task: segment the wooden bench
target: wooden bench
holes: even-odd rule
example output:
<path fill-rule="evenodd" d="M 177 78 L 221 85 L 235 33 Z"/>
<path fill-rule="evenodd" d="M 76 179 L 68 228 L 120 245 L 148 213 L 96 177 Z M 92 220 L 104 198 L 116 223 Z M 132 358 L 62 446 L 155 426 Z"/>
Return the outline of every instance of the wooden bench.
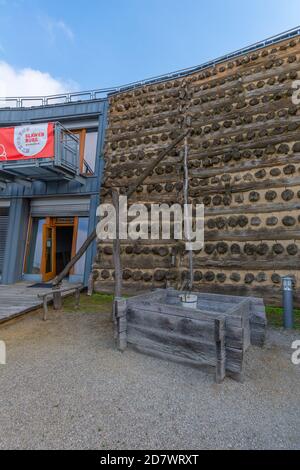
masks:
<path fill-rule="evenodd" d="M 64 287 L 54 288 L 49 292 L 41 293 L 43 294 L 38 294 L 38 298 L 42 299 L 43 301 L 43 320 L 45 321 L 47 320 L 48 310 L 48 303 L 54 300 L 55 296 L 59 296 L 60 298 L 66 294 L 70 292 L 74 291 L 75 297 L 75 308 L 79 308 L 80 298 L 80 293 L 83 288 L 83 284 L 77 284 L 79 285 L 68 286 Z"/>

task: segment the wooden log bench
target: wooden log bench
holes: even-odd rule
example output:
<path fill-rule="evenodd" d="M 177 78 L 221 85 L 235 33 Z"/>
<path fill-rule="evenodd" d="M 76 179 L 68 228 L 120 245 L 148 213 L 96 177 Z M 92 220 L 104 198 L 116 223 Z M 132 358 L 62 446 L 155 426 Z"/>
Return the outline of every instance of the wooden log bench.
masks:
<path fill-rule="evenodd" d="M 168 290 L 158 289 L 156 291 L 127 299 L 116 298 L 114 308 L 115 335 L 117 339 L 118 347 L 122 352 L 129 346 L 140 352 L 198 367 L 206 366 L 215 368 L 215 377 L 219 384 L 227 375 L 239 381 L 243 380 L 245 353 L 251 344 L 263 345 L 266 323 L 263 304 L 261 299 L 194 293 L 197 297 L 197 309 L 185 308 L 180 303 L 169 305 Z M 176 291 L 179 297 L 180 292 Z"/>
<path fill-rule="evenodd" d="M 80 300 L 80 293 L 83 288 L 83 284 L 77 284 L 79 285 L 68 286 L 56 288 L 51 290 L 51 291 L 39 294 L 38 293 L 38 298 L 42 299 L 43 301 L 43 320 L 45 321 L 47 320 L 48 312 L 48 303 L 54 300 L 56 294 L 60 299 L 64 296 L 69 293 L 74 291 L 75 297 L 75 308 L 79 308 Z"/>

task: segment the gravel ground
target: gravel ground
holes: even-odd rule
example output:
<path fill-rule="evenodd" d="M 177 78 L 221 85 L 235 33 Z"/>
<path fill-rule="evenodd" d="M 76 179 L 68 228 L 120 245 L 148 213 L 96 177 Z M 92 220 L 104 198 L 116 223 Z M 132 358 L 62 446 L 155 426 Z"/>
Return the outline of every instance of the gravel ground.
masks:
<path fill-rule="evenodd" d="M 5 340 L 7 347 L 7 366 L 0 366 L 0 449 L 17 449 L 270 449 L 300 449 L 300 367 L 291 363 L 291 342 L 295 339 L 300 339 L 300 332 L 287 333 L 279 330 L 269 329 L 267 346 L 263 349 L 252 347 L 247 356 L 246 377 L 243 384 L 227 379 L 220 385 L 215 384 L 212 374 L 139 354 L 129 350 L 122 354 L 115 350 L 109 314 L 81 313 L 52 313 L 50 321 L 43 323 L 39 311 L 13 323 L 0 326 L 0 339 Z"/>

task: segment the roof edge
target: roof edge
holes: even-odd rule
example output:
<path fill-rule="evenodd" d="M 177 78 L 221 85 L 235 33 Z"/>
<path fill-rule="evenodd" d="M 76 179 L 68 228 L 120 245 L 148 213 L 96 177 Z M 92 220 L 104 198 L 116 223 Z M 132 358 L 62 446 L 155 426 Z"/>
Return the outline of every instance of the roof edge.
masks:
<path fill-rule="evenodd" d="M 142 86 L 154 84 L 183 77 L 191 74 L 214 66 L 223 62 L 263 48 L 280 42 L 300 36 L 300 26 L 291 29 L 235 51 L 199 65 L 152 77 L 142 80 L 119 86 L 94 90 L 54 95 L 18 97 L 0 97 L 0 110 L 33 107 L 43 107 L 58 104 L 74 103 L 104 99 L 119 93 L 123 93 Z M 5 106 L 1 106 L 1 102 L 5 103 Z M 36 104 L 29 104 L 31 102 L 36 102 Z M 28 106 L 23 106 L 27 102 Z M 57 103 L 55 101 L 63 100 Z M 9 103 L 13 104 L 10 107 Z"/>

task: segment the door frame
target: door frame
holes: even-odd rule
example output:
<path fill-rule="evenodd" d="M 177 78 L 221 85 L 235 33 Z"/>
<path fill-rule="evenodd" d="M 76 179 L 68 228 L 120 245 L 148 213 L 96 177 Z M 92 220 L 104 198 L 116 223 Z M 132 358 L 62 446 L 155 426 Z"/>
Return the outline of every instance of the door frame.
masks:
<path fill-rule="evenodd" d="M 43 226 L 42 249 L 41 274 L 43 282 L 46 282 L 54 278 L 58 274 L 60 274 L 56 272 L 56 231 L 57 227 L 73 227 L 73 234 L 71 250 L 71 258 L 75 255 L 76 251 L 77 238 L 78 226 L 78 216 L 70 217 L 74 221 L 67 221 L 68 217 L 65 217 L 66 221 L 58 220 L 60 219 L 64 219 L 64 217 L 47 217 L 44 225 Z M 46 257 L 47 249 L 46 245 L 47 239 L 47 230 L 49 229 L 53 230 L 53 238 L 51 255 L 52 257 L 52 271 L 46 274 Z M 74 268 L 71 269 L 70 274 L 74 274 Z"/>
<path fill-rule="evenodd" d="M 56 227 L 53 223 L 51 217 L 47 217 L 44 226 L 43 224 L 42 243 L 42 256 L 41 269 L 42 281 L 46 282 L 54 278 L 56 274 Z M 51 230 L 52 234 L 51 256 L 51 260 L 52 272 L 46 272 L 47 256 L 47 250 L 48 230 Z"/>
<path fill-rule="evenodd" d="M 80 129 L 72 130 L 70 132 L 78 137 L 79 141 L 79 170 L 81 174 L 83 171 L 84 156 L 85 146 L 86 134 L 87 132 L 85 128 Z"/>

